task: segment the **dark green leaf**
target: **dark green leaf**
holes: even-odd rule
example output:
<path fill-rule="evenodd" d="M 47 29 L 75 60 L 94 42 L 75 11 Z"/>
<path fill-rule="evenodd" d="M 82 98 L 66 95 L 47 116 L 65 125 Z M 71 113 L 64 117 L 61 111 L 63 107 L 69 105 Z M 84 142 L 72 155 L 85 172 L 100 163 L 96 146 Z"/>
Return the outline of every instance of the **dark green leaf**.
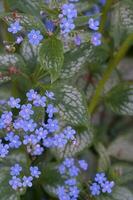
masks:
<path fill-rule="evenodd" d="M 125 83 L 121 83 L 114 87 L 112 89 L 107 95 L 105 98 L 106 105 L 114 112 L 118 114 L 125 115 L 133 115 L 133 86 L 129 84 Z"/>
<path fill-rule="evenodd" d="M 105 147 L 100 143 L 98 144 L 96 144 L 96 149 L 98 153 L 100 156 L 98 166 L 98 170 L 101 171 L 107 171 L 109 168 L 110 164 L 110 160 L 109 156 L 107 152 L 107 148 L 106 150 Z"/>
<path fill-rule="evenodd" d="M 59 78 L 61 69 L 63 65 L 64 56 L 63 55 L 63 47 L 62 42 L 58 39 L 54 37 L 52 37 L 46 40 L 45 40 L 40 48 L 39 55 L 39 59 L 42 66 L 45 69 L 49 72 L 51 77 L 51 81 L 53 82 L 57 79 Z"/>

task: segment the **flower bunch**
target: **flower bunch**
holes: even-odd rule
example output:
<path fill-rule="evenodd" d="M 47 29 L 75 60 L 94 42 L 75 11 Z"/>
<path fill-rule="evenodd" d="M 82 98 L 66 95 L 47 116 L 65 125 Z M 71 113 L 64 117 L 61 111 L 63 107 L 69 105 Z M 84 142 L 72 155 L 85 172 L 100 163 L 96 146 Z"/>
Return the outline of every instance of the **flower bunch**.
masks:
<path fill-rule="evenodd" d="M 64 179 L 64 186 L 58 186 L 56 192 L 60 200 L 65 200 L 63 199 L 72 200 L 76 200 L 78 198 L 80 190 L 79 191 L 78 185 L 78 181 L 76 179 L 80 172 L 80 169 L 85 170 L 83 171 L 87 170 L 88 166 L 88 164 L 83 160 L 79 160 L 77 164 L 78 164 L 78 166 L 75 164 L 75 160 L 72 158 L 65 158 L 65 159 L 62 164 L 58 167 L 59 172 Z"/>
<path fill-rule="evenodd" d="M 75 136 L 76 132 L 73 128 L 69 126 L 60 131 L 60 127 L 59 124 L 58 119 L 55 118 L 55 114 L 58 113 L 58 110 L 51 102 L 55 100 L 54 93 L 47 91 L 44 96 L 42 96 L 32 89 L 26 93 L 27 99 L 27 103 L 22 105 L 20 104 L 21 100 L 18 98 L 11 97 L 8 102 L 8 105 L 12 108 L 18 109 L 18 116 L 13 116 L 13 112 L 9 111 L 4 111 L 0 118 L 0 129 L 7 132 L 6 136 L 0 140 L 0 157 L 3 158 L 8 155 L 10 149 L 17 149 L 23 145 L 27 148 L 27 153 L 33 156 L 37 156 L 41 155 L 46 147 L 55 148 L 53 147 L 61 148 L 65 146 L 69 141 L 73 141 Z M 38 107 L 46 110 L 47 120 L 40 122 L 34 120 L 35 108 Z M 15 174 L 12 173 L 13 177 L 10 183 L 11 184 L 19 183 L 16 187 L 20 185 L 20 181 L 18 177 L 14 177 Z M 15 170 L 18 169 L 18 165 L 15 166 Z"/>
<path fill-rule="evenodd" d="M 62 35 L 67 36 L 69 32 L 70 33 L 75 27 L 74 22 L 74 20 L 77 16 L 77 11 L 74 4 L 70 3 L 66 4 L 62 4 L 64 5 L 61 7 L 61 14 L 59 14 L 60 23 L 61 33 Z"/>
<path fill-rule="evenodd" d="M 22 168 L 17 162 L 15 165 L 10 168 L 10 174 L 12 177 L 10 181 L 9 179 L 9 185 L 11 185 L 11 187 L 15 190 L 19 190 L 17 189 L 21 190 L 24 187 L 32 187 L 32 184 L 33 178 L 39 178 L 39 177 L 41 173 L 39 170 L 40 169 L 36 166 L 31 166 L 30 169 L 30 175 L 28 176 L 23 175 L 21 179 L 20 173 L 22 172 Z"/>
<path fill-rule="evenodd" d="M 27 36 L 28 36 L 28 41 L 29 39 L 30 44 L 34 45 L 38 45 L 43 39 L 44 38 L 42 34 L 41 34 L 39 30 L 34 30 L 34 29 L 30 31 Z M 8 27 L 8 31 L 12 33 L 13 34 L 15 34 L 22 30 L 23 27 L 21 26 L 19 20 L 17 20 L 13 23 L 11 23 L 9 29 Z M 22 36 L 18 36 L 16 40 L 16 44 L 20 44 L 23 40 L 23 37 Z"/>
<path fill-rule="evenodd" d="M 100 195 L 101 191 L 103 193 L 110 193 L 112 192 L 112 188 L 113 188 L 115 184 L 114 181 L 108 181 L 106 175 L 105 177 L 105 173 L 97 173 L 94 179 L 95 181 L 90 187 L 91 193 L 93 196 L 97 196 Z"/>

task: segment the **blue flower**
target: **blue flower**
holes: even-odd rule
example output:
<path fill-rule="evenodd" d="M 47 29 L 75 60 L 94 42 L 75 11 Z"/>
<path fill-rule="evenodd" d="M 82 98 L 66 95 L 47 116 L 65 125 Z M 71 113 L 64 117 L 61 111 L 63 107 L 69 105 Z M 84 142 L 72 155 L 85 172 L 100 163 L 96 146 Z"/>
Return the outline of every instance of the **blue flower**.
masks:
<path fill-rule="evenodd" d="M 32 155 L 37 156 L 41 155 L 43 153 L 44 149 L 43 146 L 42 148 L 40 144 L 36 144 L 33 149 Z"/>
<path fill-rule="evenodd" d="M 36 134 L 38 140 L 45 139 L 48 134 L 48 131 L 43 129 L 41 126 L 40 128 L 35 130 L 35 134 Z"/>
<path fill-rule="evenodd" d="M 101 33 L 97 32 L 95 33 L 93 33 L 91 37 L 91 42 L 94 46 L 98 46 L 101 45 L 101 40 L 102 36 Z"/>
<path fill-rule="evenodd" d="M 6 145 L 2 144 L 2 140 L 0 138 L 0 157 L 2 158 L 6 157 L 9 151 L 9 145 L 5 144 Z"/>
<path fill-rule="evenodd" d="M 73 186 L 77 184 L 77 183 L 76 179 L 69 179 L 65 181 L 65 184 L 71 186 Z"/>
<path fill-rule="evenodd" d="M 10 140 L 9 146 L 12 148 L 19 148 L 21 146 L 22 142 L 20 141 L 20 137 L 18 135 L 14 135 L 12 138 L 12 140 Z"/>
<path fill-rule="evenodd" d="M 53 146 L 60 148 L 62 148 L 67 144 L 67 140 L 64 135 L 63 133 L 59 134 L 56 134 L 53 138 Z"/>
<path fill-rule="evenodd" d="M 77 166 L 72 166 L 69 170 L 69 175 L 72 177 L 78 176 L 79 172 L 79 168 L 75 167 Z"/>
<path fill-rule="evenodd" d="M 12 141 L 12 140 L 14 136 L 14 132 L 10 131 L 10 132 L 6 134 L 5 139 L 7 141 Z"/>
<path fill-rule="evenodd" d="M 75 136 L 76 132 L 73 128 L 72 130 L 72 127 L 69 126 L 65 128 L 63 132 L 67 139 L 72 139 L 70 140 L 74 139 L 74 134 Z"/>
<path fill-rule="evenodd" d="M 16 44 L 20 44 L 23 40 L 23 37 L 22 36 L 18 36 L 16 39 Z"/>
<path fill-rule="evenodd" d="M 112 192 L 112 188 L 113 188 L 115 184 L 114 181 L 109 182 L 111 181 L 107 181 L 103 183 L 102 183 L 101 187 L 102 185 L 102 192 L 105 193 L 105 192 L 110 193 Z"/>
<path fill-rule="evenodd" d="M 55 120 L 49 119 L 48 118 L 48 122 L 46 126 L 49 131 L 50 132 L 54 132 L 59 130 L 59 127 L 58 120 L 54 119 Z"/>
<path fill-rule="evenodd" d="M 5 124 L 3 120 L 1 118 L 0 121 L 0 129 L 3 129 L 5 126 Z"/>
<path fill-rule="evenodd" d="M 43 146 L 48 148 L 53 146 L 53 139 L 51 138 L 47 138 L 43 140 Z"/>
<path fill-rule="evenodd" d="M 4 128 L 6 128 L 6 126 L 10 125 L 10 124 L 12 121 L 12 115 L 13 115 L 11 111 L 10 112 L 6 111 L 1 115 L 1 119 L 2 119 L 4 124 Z"/>
<path fill-rule="evenodd" d="M 23 128 L 24 124 L 24 120 L 22 119 L 18 119 L 14 121 L 13 125 L 14 129 L 18 130 L 19 129 Z"/>
<path fill-rule="evenodd" d="M 106 0 L 99 0 L 99 4 L 100 2 L 103 6 L 106 2 Z"/>
<path fill-rule="evenodd" d="M 65 168 L 64 164 L 61 164 L 58 168 L 60 174 L 62 175 L 66 173 L 66 166 Z"/>
<path fill-rule="evenodd" d="M 47 107 L 46 112 L 48 113 L 48 117 L 51 118 L 53 117 L 53 114 L 58 112 L 58 109 L 56 108 L 51 104 L 50 103 Z"/>
<path fill-rule="evenodd" d="M 53 22 L 51 21 L 53 20 L 47 20 L 46 18 L 45 22 L 45 26 L 48 32 L 53 32 L 55 30 L 55 26 Z"/>
<path fill-rule="evenodd" d="M 38 143 L 38 140 L 36 136 L 32 134 L 30 135 L 24 135 L 23 145 L 24 144 L 25 145 L 29 144 L 34 145 Z"/>
<path fill-rule="evenodd" d="M 97 196 L 100 195 L 100 187 L 97 183 L 93 183 L 90 187 L 91 193 L 93 196 Z"/>
<path fill-rule="evenodd" d="M 49 99 L 55 100 L 55 97 L 53 92 L 51 91 L 46 91 L 45 94 Z"/>
<path fill-rule="evenodd" d="M 22 167 L 18 164 L 16 164 L 10 168 L 10 174 L 13 176 L 18 176 L 22 170 Z"/>
<path fill-rule="evenodd" d="M 21 110 L 19 113 L 19 115 L 23 118 L 27 120 L 30 119 L 30 115 L 33 115 L 34 113 L 34 111 L 32 109 L 32 105 L 30 104 L 26 104 L 28 105 L 22 105 Z"/>
<path fill-rule="evenodd" d="M 107 180 L 106 176 L 105 178 L 105 173 L 97 173 L 95 177 L 95 181 L 100 184 L 101 184 Z"/>
<path fill-rule="evenodd" d="M 62 18 L 64 16 L 68 18 L 68 19 L 72 19 L 77 17 L 77 10 L 75 9 L 75 5 L 70 3 L 71 4 L 65 4 L 61 7 L 62 13 L 62 14 L 58 16 Z"/>
<path fill-rule="evenodd" d="M 99 24 L 100 24 L 99 20 L 95 20 L 97 19 L 90 18 L 88 22 L 89 26 L 90 29 L 94 30 L 98 30 L 99 28 Z"/>
<path fill-rule="evenodd" d="M 69 168 L 73 166 L 74 164 L 74 159 L 72 158 L 65 158 L 64 162 L 62 163 L 68 168 Z"/>
<path fill-rule="evenodd" d="M 9 179 L 9 183 L 15 191 L 16 189 L 17 191 L 17 189 L 22 187 L 22 183 L 20 178 L 18 178 L 15 176 L 14 175 L 10 181 Z"/>
<path fill-rule="evenodd" d="M 32 101 L 36 99 L 38 94 L 37 93 L 37 92 L 32 89 L 30 90 L 26 93 L 26 95 L 28 99 L 28 101 Z"/>
<path fill-rule="evenodd" d="M 70 33 L 75 27 L 74 23 L 72 19 L 63 18 L 62 20 L 61 18 L 60 24 L 61 32 L 63 35 L 66 34 Z"/>
<path fill-rule="evenodd" d="M 45 107 L 46 105 L 46 97 L 44 96 L 41 97 L 40 95 L 37 95 L 35 100 L 33 101 L 33 105 L 37 107 Z"/>
<path fill-rule="evenodd" d="M 10 97 L 9 102 L 8 100 L 8 105 L 12 108 L 20 108 L 20 104 L 18 103 L 20 103 L 20 99 L 18 98 L 15 99 L 14 97 Z"/>
<path fill-rule="evenodd" d="M 14 148 L 19 148 L 21 146 L 22 142 L 20 141 L 20 137 L 18 135 L 14 135 L 14 132 L 11 132 L 7 133 L 7 134 L 5 138 L 6 141 L 9 141 L 9 147 Z"/>
<path fill-rule="evenodd" d="M 39 178 L 39 177 L 41 173 L 39 170 L 40 169 L 36 166 L 32 167 L 31 165 L 30 169 L 31 175 L 32 177 Z"/>
<path fill-rule="evenodd" d="M 81 168 L 81 169 L 86 170 L 87 170 L 88 166 L 88 164 L 84 161 L 86 160 L 79 160 L 78 162 Z"/>
<path fill-rule="evenodd" d="M 78 198 L 79 192 L 79 188 L 78 190 L 77 186 L 72 186 L 74 187 L 70 187 L 70 196 L 72 196 L 74 198 Z"/>
<path fill-rule="evenodd" d="M 69 193 L 68 195 L 64 186 L 58 186 L 57 191 L 56 189 L 56 193 L 58 196 L 59 200 L 71 200 L 70 195 L 69 197 Z"/>
<path fill-rule="evenodd" d="M 78 34 L 74 39 L 74 43 L 78 46 L 80 46 L 81 42 L 81 38 Z"/>
<path fill-rule="evenodd" d="M 28 187 L 26 186 L 31 187 L 32 187 L 32 180 L 33 180 L 32 176 L 26 177 L 25 175 L 23 178 L 23 187 Z"/>
<path fill-rule="evenodd" d="M 15 34 L 21 30 L 22 28 L 22 26 L 20 26 L 19 21 L 17 21 L 15 22 L 9 25 L 11 26 L 8 28 L 8 32 L 12 32 L 11 33 Z"/>
<path fill-rule="evenodd" d="M 39 44 L 43 39 L 43 35 L 41 35 L 39 30 L 35 31 L 37 30 L 32 30 L 28 35 L 29 42 L 33 45 L 39 45 Z"/>
<path fill-rule="evenodd" d="M 22 125 L 21 126 L 23 127 L 21 127 L 26 133 L 28 131 L 33 132 L 35 129 L 37 125 L 33 120 L 34 119 L 31 119 L 27 121 L 23 121 Z"/>

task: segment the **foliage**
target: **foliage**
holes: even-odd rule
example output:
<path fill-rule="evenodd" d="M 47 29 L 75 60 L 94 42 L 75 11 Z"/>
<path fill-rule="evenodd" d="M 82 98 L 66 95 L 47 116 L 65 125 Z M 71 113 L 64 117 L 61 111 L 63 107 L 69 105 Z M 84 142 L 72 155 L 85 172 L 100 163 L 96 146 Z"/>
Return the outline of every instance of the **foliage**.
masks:
<path fill-rule="evenodd" d="M 64 185 L 68 174 L 59 173 L 59 166 L 68 158 L 75 158 L 76 165 L 81 160 L 85 160 L 88 164 L 88 169 L 84 173 L 80 168 L 80 173 L 75 176 L 77 183 L 76 187 L 80 190 L 80 194 L 73 199 L 94 200 L 133 200 L 133 141 L 132 130 L 133 126 L 132 122 L 133 110 L 133 78 L 131 78 L 133 57 L 132 53 L 133 43 L 133 0 L 94 0 L 87 1 L 85 0 L 37 0 L 3 0 L 0 5 L 2 5 L 0 16 L 0 87 L 0 200 L 26 200 L 30 199 L 37 200 L 41 200 L 50 199 L 71 200 L 66 198 L 64 192 L 61 199 L 57 193 L 57 188 Z M 52 109 L 57 109 L 59 113 L 54 113 L 59 123 L 60 129 L 55 131 L 53 138 L 60 133 L 59 143 L 65 127 L 72 127 L 73 134 L 63 146 L 52 145 L 48 149 L 40 138 L 39 145 L 45 149 L 39 156 L 30 154 L 27 149 L 32 146 L 23 146 L 20 148 L 11 150 L 10 154 L 3 158 L 1 152 L 8 143 L 5 139 L 7 132 L 15 130 L 12 123 L 2 129 L 2 124 L 5 119 L 1 117 L 3 112 L 7 110 L 13 112 L 13 120 L 16 120 L 19 115 L 20 110 L 15 107 L 9 107 L 9 98 L 12 96 L 21 100 L 22 104 L 27 104 L 27 99 L 26 94 L 30 89 L 34 89 L 39 96 L 33 104 L 41 104 L 41 97 L 45 98 L 50 90 L 55 97 L 50 97 L 45 106 L 35 106 L 33 109 L 34 113 L 33 118 L 39 126 L 46 126 L 49 118 L 48 105 L 53 105 Z M 31 165 L 39 167 L 41 174 L 39 178 L 33 181 L 33 187 L 22 187 L 14 191 L 9 184 L 11 177 L 10 172 L 11 168 L 15 163 L 19 163 L 23 167 L 24 173 L 29 173 L 29 169 Z M 90 190 L 93 185 L 93 178 L 96 174 L 101 172 L 106 174 L 110 182 L 114 181 L 115 185 L 111 188 L 111 192 L 98 192 L 106 186 L 98 185 L 95 192 L 95 187 Z M 16 134 L 22 139 L 25 131 L 21 128 Z M 67 191 L 71 190 L 67 185 Z M 16 26 L 15 22 L 20 22 Z"/>

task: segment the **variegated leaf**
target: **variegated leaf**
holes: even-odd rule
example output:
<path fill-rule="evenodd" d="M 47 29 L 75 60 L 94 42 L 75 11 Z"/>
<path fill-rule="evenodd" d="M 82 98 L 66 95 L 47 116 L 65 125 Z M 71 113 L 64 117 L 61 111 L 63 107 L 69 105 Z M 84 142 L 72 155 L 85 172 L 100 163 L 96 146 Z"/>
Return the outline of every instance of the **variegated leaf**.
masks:
<path fill-rule="evenodd" d="M 118 114 L 125 115 L 127 115 L 132 116 L 133 114 L 133 85 L 131 85 L 127 83 L 123 83 L 119 84 L 112 88 L 112 90 L 108 92 L 105 98 L 106 105 L 114 112 Z"/>
<path fill-rule="evenodd" d="M 64 58 L 64 63 L 63 68 L 61 72 L 61 79 L 67 79 L 71 78 L 82 69 L 88 63 L 96 63 L 101 64 L 107 59 L 108 55 L 108 54 L 104 47 L 95 47 L 90 44 L 82 44 L 80 47 L 76 48 L 65 53 Z"/>
<path fill-rule="evenodd" d="M 119 186 L 115 187 L 111 194 L 105 195 L 101 195 L 98 197 L 96 198 L 99 200 L 133 200 L 133 195 L 127 188 L 123 187 L 117 187 Z"/>
<path fill-rule="evenodd" d="M 77 88 L 70 85 L 60 83 L 56 86 L 54 86 L 53 90 L 55 94 L 56 98 L 56 103 L 57 103 L 60 115 L 63 120 L 73 125 L 83 125 L 87 127 L 88 125 L 88 117 L 87 106 L 86 101 L 83 95 L 79 92 Z"/>
<path fill-rule="evenodd" d="M 108 154 L 113 157 L 117 158 L 119 160 L 131 161 L 132 163 L 133 159 L 133 135 L 132 133 L 128 133 L 130 134 L 123 135 L 119 137 L 111 143 L 108 149 Z"/>
<path fill-rule="evenodd" d="M 44 42 L 41 46 L 39 52 L 39 62 L 40 60 L 41 65 L 44 69 L 48 71 L 51 77 L 51 81 L 53 82 L 59 78 L 62 66 L 63 66 L 64 57 L 63 52 L 63 46 L 62 41 L 54 37 L 52 37 L 48 39 L 44 41 Z"/>

